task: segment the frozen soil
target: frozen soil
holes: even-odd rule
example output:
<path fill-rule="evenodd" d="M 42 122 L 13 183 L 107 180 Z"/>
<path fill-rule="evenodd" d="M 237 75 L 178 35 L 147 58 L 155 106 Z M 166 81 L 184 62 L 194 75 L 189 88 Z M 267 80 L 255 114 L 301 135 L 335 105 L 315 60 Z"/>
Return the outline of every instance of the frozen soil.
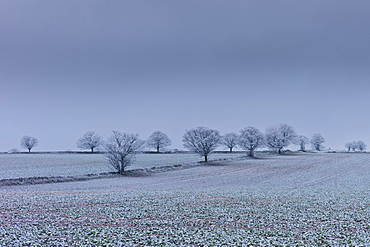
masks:
<path fill-rule="evenodd" d="M 363 154 L 296 154 L 243 160 L 215 162 L 211 164 L 164 172 L 138 174 L 134 176 L 113 177 L 82 181 L 31 185 L 5 186 L 0 187 L 0 246 L 162 246 L 341 246 L 370 246 L 370 155 Z"/>
<path fill-rule="evenodd" d="M 75 153 L 24 153 L 20 154 L 0 154 L 0 185 L 2 180 L 33 178 L 37 177 L 40 178 L 54 177 L 60 180 L 61 177 L 69 177 L 70 181 L 74 177 L 106 173 L 115 171 L 108 161 L 104 154 L 94 153 L 96 154 L 86 153 L 81 154 Z M 157 167 L 193 164 L 203 160 L 201 156 L 191 153 L 141 153 L 135 155 L 132 164 L 126 168 L 126 170 L 147 169 L 153 167 Z M 231 159 L 238 158 L 246 154 L 238 152 L 228 153 L 214 153 L 210 156 L 210 160 Z M 267 155 L 259 153 L 258 155 Z"/>

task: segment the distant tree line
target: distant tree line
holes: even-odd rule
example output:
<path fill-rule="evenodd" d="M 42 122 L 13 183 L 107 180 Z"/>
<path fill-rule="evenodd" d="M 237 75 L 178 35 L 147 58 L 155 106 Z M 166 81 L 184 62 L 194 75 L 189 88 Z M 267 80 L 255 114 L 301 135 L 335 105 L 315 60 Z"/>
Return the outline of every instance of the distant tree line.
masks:
<path fill-rule="evenodd" d="M 361 152 L 366 150 L 367 146 L 363 141 L 351 141 L 353 142 L 349 142 L 345 144 L 345 146 L 349 153 L 352 149 L 352 151 L 356 151 L 357 150 L 361 151 Z"/>
<path fill-rule="evenodd" d="M 183 146 L 190 151 L 198 154 L 203 157 L 206 163 L 210 154 L 219 146 L 225 146 L 231 153 L 237 147 L 246 151 L 248 156 L 253 157 L 256 149 L 266 147 L 280 154 L 283 153 L 283 149 L 291 145 L 299 145 L 300 151 L 305 152 L 307 144 L 311 144 L 313 150 L 320 151 L 324 149 L 325 138 L 320 134 L 316 133 L 310 139 L 303 135 L 298 135 L 293 127 L 285 123 L 279 125 L 267 127 L 265 133 L 254 127 L 249 126 L 242 129 L 239 133 L 227 133 L 221 137 L 219 131 L 205 127 L 198 127 L 187 130 L 183 136 Z M 106 156 L 110 164 L 120 173 L 124 173 L 125 169 L 132 161 L 133 155 L 144 147 L 153 148 L 157 154 L 163 151 L 166 147 L 171 145 L 171 140 L 166 134 L 160 131 L 153 132 L 146 141 L 140 139 L 137 134 L 126 133 L 117 131 L 113 131 L 111 135 L 105 142 L 101 136 L 92 131 L 87 131 L 83 136 L 78 139 L 76 144 L 79 149 L 89 149 L 92 153 L 98 148 L 103 147 Z M 39 143 L 36 137 L 24 136 L 21 140 L 21 147 L 28 149 L 28 152 Z M 350 151 L 364 151 L 366 148 L 365 142 L 360 141 L 346 143 L 345 147 Z"/>
<path fill-rule="evenodd" d="M 198 154 L 203 157 L 205 162 L 208 162 L 208 157 L 215 149 L 221 145 L 229 149 L 232 153 L 234 148 L 238 147 L 243 150 L 247 151 L 248 156 L 254 157 L 255 150 L 259 148 L 266 147 L 281 154 L 283 149 L 292 144 L 299 145 L 301 151 L 305 152 L 307 144 L 311 143 L 313 148 L 318 151 L 322 150 L 325 139 L 319 134 L 314 134 L 310 140 L 306 137 L 302 135 L 297 135 L 293 127 L 285 123 L 274 126 L 267 127 L 265 133 L 254 127 L 249 126 L 239 131 L 239 134 L 233 133 L 228 133 L 222 136 L 220 135 L 219 131 L 205 127 L 198 127 L 187 130 L 183 136 L 183 146 L 190 151 Z M 131 162 L 134 154 L 145 146 L 153 149 L 158 153 L 166 147 L 171 145 L 171 140 L 166 134 L 160 131 L 153 132 L 146 141 L 140 140 L 138 135 L 116 131 L 114 131 L 109 139 L 105 142 L 96 134 L 92 131 L 87 131 L 77 142 L 77 147 L 84 149 L 88 149 L 92 152 L 97 148 L 102 146 L 111 165 L 120 173 L 124 173 L 125 169 Z"/>

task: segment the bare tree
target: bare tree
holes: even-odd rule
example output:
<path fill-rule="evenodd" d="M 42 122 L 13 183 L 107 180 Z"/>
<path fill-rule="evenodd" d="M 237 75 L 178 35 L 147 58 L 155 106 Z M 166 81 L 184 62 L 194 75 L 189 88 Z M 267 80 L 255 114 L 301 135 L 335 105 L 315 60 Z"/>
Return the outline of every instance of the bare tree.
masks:
<path fill-rule="evenodd" d="M 207 163 L 209 154 L 216 149 L 220 141 L 220 135 L 218 131 L 204 127 L 198 127 L 193 129 L 187 130 L 183 137 L 183 139 L 184 147 L 202 156 L 204 156 L 205 161 Z"/>
<path fill-rule="evenodd" d="M 264 136 L 257 128 L 251 127 L 247 127 L 240 131 L 239 140 L 239 145 L 241 148 L 249 151 L 248 155 L 252 157 L 254 157 L 254 151 L 255 149 L 263 146 L 265 142 L 264 141 Z"/>
<path fill-rule="evenodd" d="M 164 133 L 160 131 L 156 131 L 152 133 L 152 134 L 148 139 L 146 143 L 147 147 L 154 148 L 155 148 L 157 153 L 159 153 L 161 148 L 163 148 L 171 145 L 171 141 L 168 136 Z"/>
<path fill-rule="evenodd" d="M 358 143 L 355 141 L 351 141 L 353 142 L 349 142 L 345 144 L 345 146 L 348 150 L 348 152 L 352 150 L 352 151 L 356 151 L 356 150 L 358 147 Z"/>
<path fill-rule="evenodd" d="M 233 148 L 237 146 L 238 142 L 238 135 L 235 133 L 228 133 L 221 137 L 221 144 L 225 145 L 228 149 L 229 147 L 230 154 L 233 150 Z"/>
<path fill-rule="evenodd" d="M 77 147 L 81 149 L 90 149 L 92 154 L 94 151 L 94 149 L 102 145 L 102 138 L 94 132 L 92 131 L 87 131 L 82 137 L 78 139 L 77 143 Z"/>
<path fill-rule="evenodd" d="M 316 133 L 316 134 L 313 135 L 311 139 L 311 143 L 314 150 L 320 151 L 325 147 L 322 145 L 325 141 L 324 136 L 323 138 L 321 134 Z"/>
<path fill-rule="evenodd" d="M 348 152 L 350 152 L 352 147 L 352 142 L 349 142 L 345 144 L 345 148 L 347 148 Z"/>
<path fill-rule="evenodd" d="M 20 146 L 23 148 L 28 149 L 29 152 L 31 152 L 31 149 L 36 146 L 38 145 L 38 140 L 37 138 L 26 135 L 22 137 L 20 142 Z"/>
<path fill-rule="evenodd" d="M 277 125 L 279 126 L 272 126 L 267 128 L 265 136 L 266 140 L 266 145 L 270 148 L 278 151 L 279 154 L 281 154 L 281 150 L 285 147 L 286 147 L 293 143 L 296 137 L 296 133 L 293 127 L 285 123 L 281 124 Z"/>
<path fill-rule="evenodd" d="M 137 151 L 143 146 L 145 142 L 139 139 L 138 134 L 130 134 L 117 131 L 114 130 L 112 134 L 105 145 L 106 152 L 107 150 L 106 156 L 108 159 L 110 164 L 116 169 L 118 173 L 123 174 L 126 168 L 132 161 L 133 156 L 135 151 Z"/>
<path fill-rule="evenodd" d="M 365 151 L 367 147 L 367 145 L 362 141 L 357 141 L 357 146 L 360 151 Z"/>
<path fill-rule="evenodd" d="M 354 141 L 351 143 L 351 147 L 352 151 L 354 151 L 355 152 L 358 147 L 358 145 L 356 141 Z"/>
<path fill-rule="evenodd" d="M 296 144 L 299 145 L 300 145 L 300 151 L 301 151 L 305 152 L 306 150 L 305 149 L 305 145 L 310 143 L 309 139 L 305 136 L 304 135 L 301 135 L 297 136 L 296 140 Z"/>

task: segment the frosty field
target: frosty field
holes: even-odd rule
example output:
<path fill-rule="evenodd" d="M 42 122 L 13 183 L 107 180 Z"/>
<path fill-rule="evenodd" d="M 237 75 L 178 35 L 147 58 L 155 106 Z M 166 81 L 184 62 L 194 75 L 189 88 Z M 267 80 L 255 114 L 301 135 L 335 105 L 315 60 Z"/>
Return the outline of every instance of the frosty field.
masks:
<path fill-rule="evenodd" d="M 264 158 L 214 162 L 206 165 L 160 173 L 154 173 L 143 176 L 129 176 L 78 182 L 0 187 L 0 246 L 198 246 L 370 246 L 370 155 L 366 154 L 302 154 L 275 156 Z"/>
<path fill-rule="evenodd" d="M 90 174 L 111 172 L 114 171 L 103 154 L 87 154 L 65 153 L 33 153 L 29 154 L 0 154 L 0 179 L 7 179 L 27 177 L 70 176 Z M 195 154 L 184 153 L 164 154 L 153 154 L 143 153 L 135 156 L 133 164 L 127 167 L 127 170 L 141 168 L 146 168 L 156 166 L 163 166 L 194 163 L 202 160 L 202 158 Z M 238 153 L 215 153 L 210 156 L 210 160 L 221 159 L 226 159 L 239 157 L 244 154 Z"/>

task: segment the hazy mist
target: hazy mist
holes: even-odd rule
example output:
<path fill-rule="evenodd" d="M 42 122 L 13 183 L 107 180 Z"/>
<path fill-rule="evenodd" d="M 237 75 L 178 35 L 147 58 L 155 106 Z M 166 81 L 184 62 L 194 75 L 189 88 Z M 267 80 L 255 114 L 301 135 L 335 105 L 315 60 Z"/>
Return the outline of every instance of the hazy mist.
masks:
<path fill-rule="evenodd" d="M 106 139 L 113 130 L 139 134 L 143 140 L 156 130 L 164 131 L 172 141 L 170 148 L 183 149 L 182 137 L 186 129 L 203 126 L 219 130 L 221 134 L 238 131 L 247 126 L 253 126 L 264 132 L 266 127 L 286 122 L 294 127 L 297 133 L 311 137 L 315 132 L 325 136 L 327 148 L 342 149 L 347 141 L 362 140 L 370 145 L 370 116 L 369 112 L 370 72 L 370 1 L 199 1 L 71 1 L 15 1 L 0 1 L 0 98 L 1 110 L 0 133 L 0 152 L 16 147 L 20 149 L 19 143 L 23 134 L 38 137 L 39 145 L 32 150 L 78 150 L 75 141 L 90 129 Z"/>

